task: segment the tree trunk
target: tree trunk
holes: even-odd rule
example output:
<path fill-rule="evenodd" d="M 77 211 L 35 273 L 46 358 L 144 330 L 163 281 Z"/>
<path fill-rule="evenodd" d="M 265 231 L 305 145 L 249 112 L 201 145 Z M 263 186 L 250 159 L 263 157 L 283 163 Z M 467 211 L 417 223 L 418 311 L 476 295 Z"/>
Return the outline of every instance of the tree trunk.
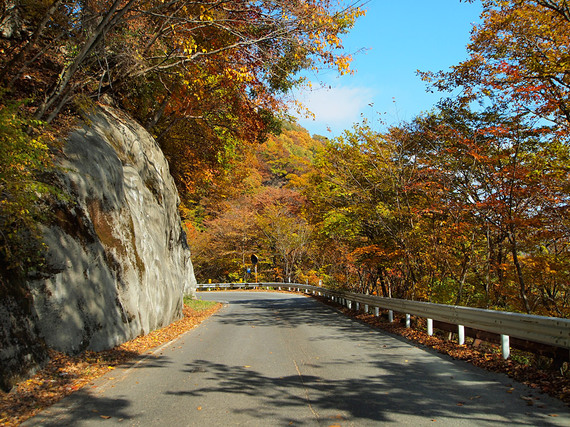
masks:
<path fill-rule="evenodd" d="M 511 251 L 513 258 L 513 262 L 515 266 L 519 283 L 520 294 L 526 311 L 530 314 L 531 312 L 531 308 L 527 297 L 526 290 L 526 286 L 523 275 L 522 268 L 519 261 L 518 255 L 518 251 L 516 237 L 510 229 L 508 236 L 509 241 L 511 245 Z"/>
<path fill-rule="evenodd" d="M 120 20 L 132 7 L 137 0 L 131 0 L 120 10 L 121 0 L 115 0 L 113 4 L 103 17 L 100 23 L 87 40 L 78 54 L 62 71 L 58 82 L 49 90 L 40 106 L 38 108 L 35 114 L 35 119 L 43 119 L 47 111 L 66 91 L 70 82 L 79 68 L 89 56 L 94 49 L 101 43 L 105 34 L 113 28 Z M 61 103 L 56 110 L 56 114 L 62 106 Z"/>
<path fill-rule="evenodd" d="M 379 276 L 380 283 L 382 291 L 382 296 L 384 297 L 388 297 L 388 292 L 384 276 L 384 269 L 382 269 L 382 271 L 380 275 Z"/>

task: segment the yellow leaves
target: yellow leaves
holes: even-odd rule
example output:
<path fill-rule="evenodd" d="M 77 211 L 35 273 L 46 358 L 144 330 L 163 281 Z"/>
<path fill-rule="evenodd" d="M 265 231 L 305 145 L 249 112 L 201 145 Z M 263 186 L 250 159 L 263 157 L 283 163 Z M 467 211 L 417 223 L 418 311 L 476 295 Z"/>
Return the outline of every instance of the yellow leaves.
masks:
<path fill-rule="evenodd" d="M 233 81 L 237 83 L 253 83 L 256 79 L 254 73 L 245 66 L 242 66 L 238 68 L 228 68 L 224 70 L 226 75 Z"/>
<path fill-rule="evenodd" d="M 350 68 L 350 64 L 352 61 L 352 57 L 349 55 L 343 55 L 345 56 L 340 56 L 336 58 L 335 63 L 336 66 L 341 75 L 350 74 L 354 73 L 353 72 Z"/>

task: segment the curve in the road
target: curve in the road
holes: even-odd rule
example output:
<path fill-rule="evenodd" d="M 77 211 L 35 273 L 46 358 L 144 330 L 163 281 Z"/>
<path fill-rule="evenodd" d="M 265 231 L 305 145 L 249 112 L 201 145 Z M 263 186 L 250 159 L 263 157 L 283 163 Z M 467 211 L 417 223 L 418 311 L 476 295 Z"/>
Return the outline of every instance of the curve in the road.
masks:
<path fill-rule="evenodd" d="M 100 423 L 130 425 L 194 425 L 198 426 L 251 425 L 381 425 L 385 424 L 442 425 L 570 425 L 570 412 L 562 403 L 512 381 L 506 376 L 493 374 L 422 348 L 343 316 L 335 310 L 308 297 L 283 293 L 235 292 L 201 293 L 199 297 L 229 302 L 223 309 L 205 322 L 133 368 L 121 370 L 97 382 L 94 388 L 85 388 L 27 423 L 31 425 L 91 425 Z"/>

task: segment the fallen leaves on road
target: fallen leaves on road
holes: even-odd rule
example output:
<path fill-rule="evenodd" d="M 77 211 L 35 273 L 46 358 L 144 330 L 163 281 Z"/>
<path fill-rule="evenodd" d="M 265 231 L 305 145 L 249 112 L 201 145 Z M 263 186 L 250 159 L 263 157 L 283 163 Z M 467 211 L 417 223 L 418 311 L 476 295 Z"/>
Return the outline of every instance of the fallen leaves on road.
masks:
<path fill-rule="evenodd" d="M 16 385 L 9 394 L 0 391 L 0 426 L 16 426 L 75 391 L 91 383 L 95 379 L 114 369 L 119 365 L 142 359 L 144 354 L 150 352 L 155 348 L 174 339 L 183 333 L 193 328 L 221 308 L 222 304 L 217 304 L 211 308 L 197 311 L 185 306 L 183 310 L 183 318 L 161 329 L 154 331 L 147 335 L 138 337 L 109 350 L 98 352 L 87 351 L 77 356 L 71 356 L 51 350 L 49 354 L 50 360 L 46 367 L 31 378 Z M 110 418 L 102 414 L 100 418 Z"/>
<path fill-rule="evenodd" d="M 534 366 L 517 362 L 511 359 L 503 360 L 499 346 L 493 345 L 475 347 L 468 345 L 459 345 L 455 342 L 441 337 L 431 336 L 424 331 L 404 327 L 403 320 L 394 316 L 394 323 L 389 323 L 380 317 L 376 317 L 372 314 L 358 313 L 331 302 L 326 298 L 312 296 L 320 301 L 328 305 L 334 306 L 346 315 L 357 319 L 362 322 L 396 335 L 402 336 L 413 342 L 432 348 L 441 353 L 446 354 L 456 359 L 466 361 L 474 365 L 490 371 L 503 373 L 514 379 L 531 387 L 561 400 L 570 406 L 570 376 L 565 375 L 558 370 L 540 369 Z M 515 388 L 510 388 L 505 392 L 512 393 Z"/>

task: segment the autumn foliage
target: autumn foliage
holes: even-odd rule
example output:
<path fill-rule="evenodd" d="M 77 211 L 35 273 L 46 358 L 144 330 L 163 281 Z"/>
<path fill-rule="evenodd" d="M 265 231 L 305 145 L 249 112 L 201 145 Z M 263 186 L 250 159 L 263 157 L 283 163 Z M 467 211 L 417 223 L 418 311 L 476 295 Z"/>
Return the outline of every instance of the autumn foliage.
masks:
<path fill-rule="evenodd" d="M 91 112 L 97 102 L 113 103 L 127 111 L 153 133 L 168 159 L 183 200 L 182 213 L 189 219 L 200 216 L 198 210 L 201 198 L 221 196 L 224 191 L 215 190 L 228 182 L 227 176 L 235 172 L 235 163 L 249 145 L 262 143 L 269 134 L 279 133 L 279 118 L 283 113 L 289 90 L 304 83 L 299 71 L 332 68 L 341 74 L 349 72 L 350 55 L 342 49 L 341 38 L 364 12 L 359 7 L 361 2 L 327 1 L 229 1 L 224 0 L 170 1 L 115 0 L 73 1 L 8 0 L 0 2 L 0 127 L 2 133 L 2 158 L 0 229 L 0 252 L 4 268 L 16 267 L 20 274 L 33 269 L 39 261 L 17 251 L 32 223 L 38 221 L 36 197 L 44 193 L 41 180 L 50 166 L 50 156 L 57 148 L 54 141 L 45 137 L 45 124 L 52 124 L 65 137 L 65 128 L 78 115 Z M 39 252 L 40 246 L 25 250 Z"/>
<path fill-rule="evenodd" d="M 433 110 L 405 123 L 393 125 L 379 131 L 364 121 L 331 142 L 316 138 L 308 166 L 290 168 L 296 147 L 283 148 L 288 132 L 258 150 L 257 159 L 250 164 L 257 183 L 269 169 L 274 177 L 260 181 L 263 185 L 237 206 L 226 200 L 232 206 L 203 224 L 202 236 L 207 236 L 211 225 L 221 226 L 222 217 L 240 224 L 242 260 L 216 273 L 209 271 L 202 279 L 229 280 L 247 279 L 247 252 L 261 252 L 274 273 L 263 277 L 268 280 L 302 280 L 387 296 L 565 317 L 570 316 L 570 269 L 568 224 L 569 178 L 568 110 L 570 13 L 565 1 L 483 1 L 482 22 L 473 30 L 468 59 L 445 72 L 419 74 L 435 89 L 455 91 L 457 95 L 441 101 Z M 262 206 L 255 202 L 263 195 L 286 191 L 295 196 L 286 203 L 266 200 Z"/>
<path fill-rule="evenodd" d="M 447 71 L 419 73 L 431 88 L 450 93 L 434 109 L 411 120 L 380 129 L 363 121 L 333 140 L 311 135 L 290 121 L 285 109 L 290 89 L 304 84 L 300 71 L 333 68 L 340 74 L 349 73 L 350 55 L 342 50 L 342 38 L 362 13 L 361 2 L 240 0 L 160 1 L 120 0 L 78 2 L 29 0 L 0 2 L 0 124 L 2 143 L 0 249 L 4 264 L 29 258 L 28 271 L 36 259 L 14 252 L 41 212 L 37 197 L 44 191 L 40 179 L 49 169 L 53 142 L 40 134 L 46 122 L 58 126 L 65 119 L 89 110 L 98 102 L 114 102 L 130 113 L 154 135 L 166 155 L 182 199 L 180 210 L 187 229 L 198 281 L 254 281 L 250 256 L 258 255 L 258 280 L 307 282 L 385 296 L 566 317 L 570 316 L 569 164 L 570 90 L 570 10 L 566 1 L 552 0 L 507 1 L 483 0 L 482 22 L 473 29 L 468 58 Z M 12 227 L 17 233 L 3 232 Z"/>

